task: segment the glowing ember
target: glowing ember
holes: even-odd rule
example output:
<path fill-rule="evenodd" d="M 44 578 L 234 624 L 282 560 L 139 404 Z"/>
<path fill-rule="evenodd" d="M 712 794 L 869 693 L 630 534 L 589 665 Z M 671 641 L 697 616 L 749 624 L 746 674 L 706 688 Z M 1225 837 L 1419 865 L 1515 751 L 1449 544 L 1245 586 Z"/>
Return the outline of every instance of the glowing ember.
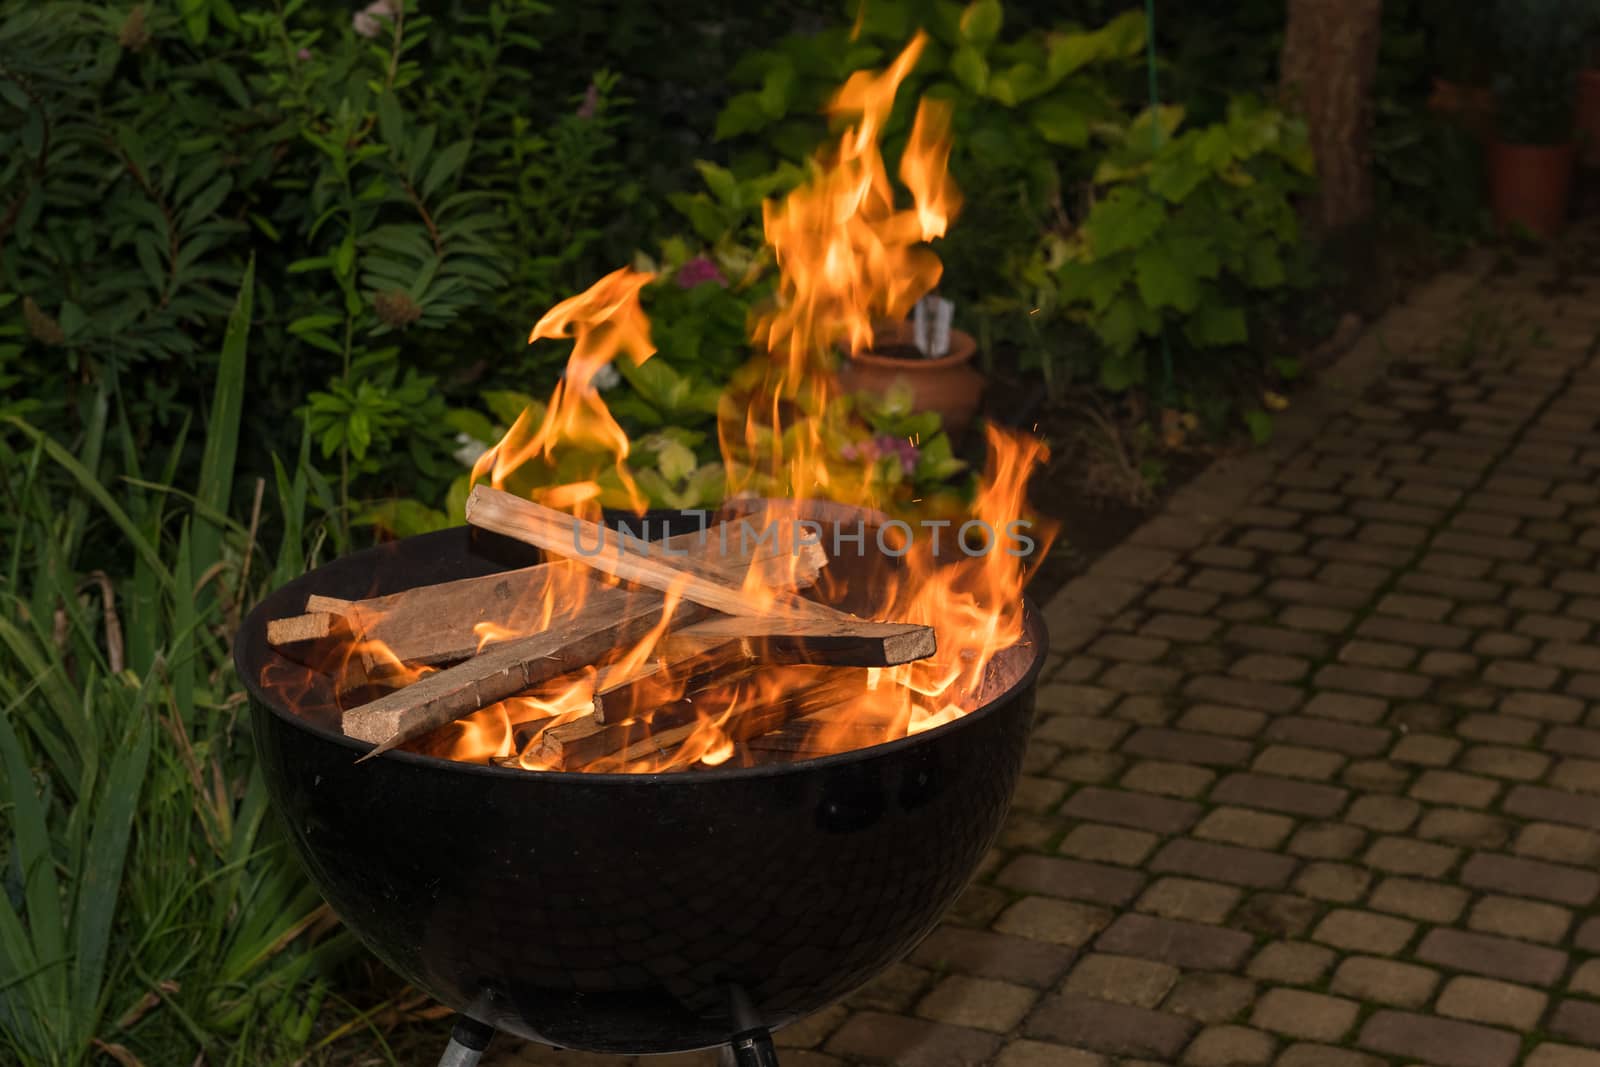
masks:
<path fill-rule="evenodd" d="M 926 242 L 944 234 L 961 203 L 949 173 L 949 111 L 922 100 L 897 172 L 912 203 L 900 207 L 879 146 L 897 92 L 925 46 L 920 33 L 884 71 L 852 74 L 828 107 L 851 124 L 816 162 L 809 180 L 782 201 L 764 204 L 764 231 L 781 273 L 777 300 L 751 327 L 758 357 L 721 402 L 718 428 L 730 502 L 757 496 L 768 501 L 763 521 L 778 529 L 806 528 L 833 558 L 812 595 L 871 619 L 931 627 L 938 639 L 932 656 L 884 668 L 785 661 L 776 652 L 784 618 L 810 619 L 790 590 L 807 587 L 817 573 L 799 574 L 803 555 L 792 550 L 728 571 L 745 615 L 765 622 L 736 648 L 716 625 L 678 626 L 671 602 L 648 633 L 584 670 L 558 677 L 435 731 L 415 746 L 438 756 L 538 770 L 557 768 L 638 773 L 746 763 L 843 751 L 937 727 L 997 696 L 1005 654 L 1024 638 L 1022 591 L 1030 562 L 1042 558 L 1054 533 L 1027 510 L 1026 481 L 1045 455 L 1041 442 L 989 428 L 987 469 L 966 519 L 885 520 L 880 485 L 826 444 L 837 439 L 834 366 L 841 355 L 870 348 L 876 325 L 901 321 L 938 282 L 943 266 Z M 473 479 L 523 494 L 550 508 L 594 518 L 601 503 L 645 508 L 625 464 L 631 443 L 595 388 L 595 374 L 619 355 L 640 364 L 655 352 L 638 294 L 652 276 L 623 268 L 541 317 L 529 340 L 569 338 L 575 343 L 564 377 L 543 409 L 529 409 L 477 463 Z M 617 583 L 586 567 L 581 544 L 570 560 L 524 588 L 535 603 L 519 605 L 513 625 L 482 621 L 473 630 L 482 649 L 567 624 L 595 592 Z M 366 679 L 411 683 L 429 668 L 398 662 L 380 640 L 347 641 L 336 660 L 347 708 L 371 697 Z M 311 686 L 302 678 L 263 678 L 301 698 Z"/>

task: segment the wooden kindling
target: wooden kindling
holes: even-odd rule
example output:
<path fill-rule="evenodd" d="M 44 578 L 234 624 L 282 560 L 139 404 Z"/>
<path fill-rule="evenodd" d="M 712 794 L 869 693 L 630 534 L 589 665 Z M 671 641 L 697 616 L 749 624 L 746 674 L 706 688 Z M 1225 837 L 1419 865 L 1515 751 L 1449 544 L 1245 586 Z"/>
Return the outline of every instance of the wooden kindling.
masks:
<path fill-rule="evenodd" d="M 435 665 L 458 662 L 478 653 L 485 629 L 524 633 L 542 628 L 553 589 L 564 599 L 575 600 L 607 587 L 600 574 L 571 560 L 559 560 L 524 568 L 419 587 L 383 596 L 354 601 L 314 595 L 308 599 L 306 614 L 268 622 L 268 640 L 274 647 L 338 635 L 358 642 L 368 674 L 378 676 L 400 664 Z M 827 557 L 818 544 L 730 546 L 730 554 L 724 558 L 712 538 L 697 531 L 676 536 L 667 542 L 667 550 L 699 559 L 723 573 L 725 582 L 742 581 L 746 568 L 755 563 L 762 578 L 805 588 L 814 582 Z"/>
<path fill-rule="evenodd" d="M 468 524 L 516 538 L 553 553 L 573 556 L 578 562 L 626 581 L 663 591 L 676 590 L 684 599 L 729 616 L 775 618 L 788 632 L 876 641 L 888 663 L 902 663 L 932 655 L 937 646 L 932 627 L 900 623 L 871 622 L 765 583 L 761 599 L 726 581 L 726 573 L 691 557 L 668 562 L 659 554 L 643 551 L 614 531 L 483 485 L 474 488 L 465 505 Z M 728 622 L 735 629 L 749 624 Z"/>
<path fill-rule="evenodd" d="M 605 724 L 592 715 L 549 727 L 537 733 L 536 759 L 547 767 L 570 770 L 610 770 L 638 759 L 668 754 L 699 729 L 709 728 L 701 722 L 709 717 L 719 732 L 738 745 L 766 735 L 793 722 L 829 712 L 864 694 L 867 685 L 865 669 L 834 669 L 819 671 L 815 680 L 791 689 L 779 697 L 742 707 L 743 687 L 736 682 L 719 695 L 709 689 L 698 698 L 675 701 L 645 718 Z M 535 740 L 531 730 L 518 739 L 519 746 Z"/>

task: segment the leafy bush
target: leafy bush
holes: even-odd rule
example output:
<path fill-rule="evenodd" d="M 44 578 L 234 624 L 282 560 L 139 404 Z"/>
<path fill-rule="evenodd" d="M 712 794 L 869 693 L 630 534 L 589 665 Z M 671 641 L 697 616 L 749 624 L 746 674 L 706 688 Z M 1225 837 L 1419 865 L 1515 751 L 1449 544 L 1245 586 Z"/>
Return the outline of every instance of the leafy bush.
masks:
<path fill-rule="evenodd" d="M 0 3 L 0 224 L 0 295 L 22 340 L 0 349 L 0 376 L 37 381 L 32 417 L 63 439 L 81 428 L 73 400 L 81 390 L 103 388 L 126 410 L 141 448 L 165 437 L 203 400 L 231 293 L 250 254 L 256 253 L 261 357 L 252 367 L 243 456 L 248 470 L 267 471 L 271 454 L 295 449 L 306 414 L 341 499 L 402 489 L 436 499 L 453 471 L 418 458 L 447 455 L 450 443 L 437 398 L 555 371 L 531 361 L 519 341 L 531 316 L 616 254 L 598 247 L 635 193 L 615 161 L 622 100 L 613 74 L 595 73 L 586 90 L 530 112 L 539 41 L 532 31 L 547 10 L 538 0 L 497 0 L 435 22 L 426 14 L 351 14 L 291 0 L 269 8 L 197 3 L 116 11 L 78 3 Z M 198 456 L 180 455 L 180 471 L 192 472 Z"/>
<path fill-rule="evenodd" d="M 250 305 L 248 285 L 228 326 L 193 495 L 145 479 L 170 477 L 183 450 L 182 438 L 150 468 L 104 390 L 97 392 L 81 441 L 71 450 L 14 416 L 0 428 L 0 487 L 17 510 L 18 537 L 8 542 L 0 614 L 0 849 L 0 1044 L 12 1062 L 72 1065 L 93 1061 L 256 1064 L 302 1057 L 326 997 L 328 965 L 352 948 L 294 861 L 277 822 L 268 816 L 265 781 L 251 751 L 228 647 L 242 607 L 265 585 L 278 585 L 304 569 L 301 541 L 312 487 L 304 469 L 277 479 L 283 547 L 271 557 L 257 541 L 260 511 L 246 527 L 227 516 L 243 394 Z M 120 550 L 101 571 L 84 565 L 108 526 Z"/>
<path fill-rule="evenodd" d="M 1243 346 L 1249 339 L 1248 314 L 1252 298 L 1281 289 L 1289 279 L 1285 261 L 1299 232 L 1290 194 L 1303 187 L 1313 165 L 1303 124 L 1246 98 L 1238 99 L 1223 123 L 1179 132 L 1183 111 L 1175 107 L 1145 112 L 1123 127 L 1103 130 L 1108 149 L 1094 176 L 1094 204 L 1080 228 L 1050 241 L 1033 277 L 1049 276 L 1061 310 L 1087 324 L 1105 348 L 1097 376 L 1102 387 L 1118 392 L 1150 379 L 1151 341 L 1178 334 L 1191 350 Z"/>

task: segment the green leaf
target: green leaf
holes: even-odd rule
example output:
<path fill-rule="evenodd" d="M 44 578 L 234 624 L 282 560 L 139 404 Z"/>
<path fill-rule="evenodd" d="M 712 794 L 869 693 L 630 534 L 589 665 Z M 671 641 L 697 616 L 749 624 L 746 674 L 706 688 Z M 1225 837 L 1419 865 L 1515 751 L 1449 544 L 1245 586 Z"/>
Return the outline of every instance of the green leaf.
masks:
<path fill-rule="evenodd" d="M 1162 204 L 1134 186 L 1121 186 L 1113 190 L 1095 205 L 1083 227 L 1094 256 L 1101 258 L 1144 244 L 1159 230 L 1167 216 Z"/>
<path fill-rule="evenodd" d="M 396 94 L 391 90 L 386 90 L 378 99 L 377 107 L 380 135 L 384 143 L 390 146 L 397 153 L 406 142 L 404 114 Z"/>
<path fill-rule="evenodd" d="M 714 134 L 714 141 L 719 142 L 764 128 L 770 122 L 759 93 L 755 92 L 744 92 L 733 97 L 717 118 Z"/>
<path fill-rule="evenodd" d="M 1055 145 L 1070 147 L 1082 147 L 1088 143 L 1090 130 L 1087 116 L 1066 100 L 1055 98 L 1046 98 L 1035 103 L 1030 110 L 1029 117 L 1033 128 L 1048 142 Z"/>
<path fill-rule="evenodd" d="M 1100 41 L 1094 33 L 1065 33 L 1051 39 L 1049 43 L 1049 53 L 1047 69 L 1049 76 L 1057 81 L 1072 74 L 1098 57 L 1100 53 Z"/>
<path fill-rule="evenodd" d="M 424 200 L 431 198 L 434 192 L 453 179 L 465 163 L 474 143 L 469 139 L 464 139 L 446 146 L 437 153 L 422 185 L 421 194 Z"/>
<path fill-rule="evenodd" d="M 1269 238 L 1260 238 L 1250 243 L 1245 253 L 1244 279 L 1248 285 L 1257 288 L 1272 288 L 1283 285 L 1286 279 L 1285 271 L 1277 243 Z"/>
<path fill-rule="evenodd" d="M 767 70 L 759 95 L 759 100 L 763 113 L 768 119 L 775 120 L 782 118 L 788 110 L 795 73 L 792 63 L 786 59 L 782 59 Z"/>
<path fill-rule="evenodd" d="M 1003 12 L 999 0 L 973 0 L 962 13 L 959 25 L 962 40 L 982 53 L 996 39 L 1002 26 Z"/>
<path fill-rule="evenodd" d="M 1145 47 L 1148 28 L 1144 12 L 1139 10 L 1129 10 L 1118 16 L 1098 31 L 1103 56 L 1127 58 L 1136 54 Z"/>
<path fill-rule="evenodd" d="M 1140 248 L 1134 258 L 1136 284 L 1142 301 L 1152 308 L 1174 308 L 1182 312 L 1192 311 L 1198 303 L 1200 292 L 1199 280 L 1191 267 L 1174 254 L 1174 248 L 1166 241 L 1157 241 Z"/>
<path fill-rule="evenodd" d="M 1124 293 L 1116 298 L 1092 324 L 1097 335 L 1117 356 L 1125 355 L 1133 350 L 1144 333 L 1153 332 L 1159 327 L 1159 318 L 1130 293 Z"/>
<path fill-rule="evenodd" d="M 201 503 L 218 513 L 227 514 L 234 480 L 234 469 L 246 382 L 246 364 L 254 291 L 254 255 L 247 264 L 224 335 L 211 406 L 208 414 L 205 446 L 196 494 Z M 220 557 L 223 529 L 211 520 L 200 518 L 194 536 L 195 557 L 207 568 Z"/>
<path fill-rule="evenodd" d="M 506 390 L 489 390 L 479 394 L 492 415 L 502 424 L 508 427 L 517 421 L 523 414 L 531 409 L 534 414 L 530 417 L 536 422 L 544 417 L 544 405 L 529 394 Z"/>
<path fill-rule="evenodd" d="M 1185 322 L 1184 331 L 1189 340 L 1200 347 L 1218 347 L 1245 343 L 1248 339 L 1248 328 L 1246 316 L 1242 308 L 1222 303 L 1220 295 L 1212 290 Z"/>
<path fill-rule="evenodd" d="M 982 94 L 987 84 L 989 73 L 988 65 L 982 54 L 970 45 L 965 45 L 956 51 L 951 60 L 951 73 L 960 84 L 975 94 Z"/>
<path fill-rule="evenodd" d="M 1143 360 L 1132 354 L 1124 354 L 1101 360 L 1099 370 L 1099 383 L 1102 388 L 1114 393 L 1120 393 L 1142 382 L 1145 376 Z"/>
<path fill-rule="evenodd" d="M 738 183 L 732 172 L 714 163 L 702 160 L 696 161 L 695 166 L 712 195 L 725 205 L 731 207 L 737 207 L 740 203 Z"/>
<path fill-rule="evenodd" d="M 1254 443 L 1260 447 L 1269 443 L 1273 434 L 1273 419 L 1270 414 L 1259 409 L 1244 412 L 1243 417 Z"/>

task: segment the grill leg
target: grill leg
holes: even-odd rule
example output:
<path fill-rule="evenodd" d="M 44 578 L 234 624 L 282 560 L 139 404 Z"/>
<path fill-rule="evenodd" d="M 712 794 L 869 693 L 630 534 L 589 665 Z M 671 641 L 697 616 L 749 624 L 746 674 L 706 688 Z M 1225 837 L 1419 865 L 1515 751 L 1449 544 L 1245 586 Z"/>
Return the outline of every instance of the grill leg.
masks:
<path fill-rule="evenodd" d="M 437 1067 L 476 1067 L 495 1032 L 492 1027 L 464 1015 L 457 1015 L 450 1040 Z"/>
<path fill-rule="evenodd" d="M 735 1067 L 778 1067 L 778 1058 L 770 1035 L 766 1029 L 760 1028 L 739 1033 L 731 1039 L 722 1058 L 724 1064 L 731 1064 Z"/>

